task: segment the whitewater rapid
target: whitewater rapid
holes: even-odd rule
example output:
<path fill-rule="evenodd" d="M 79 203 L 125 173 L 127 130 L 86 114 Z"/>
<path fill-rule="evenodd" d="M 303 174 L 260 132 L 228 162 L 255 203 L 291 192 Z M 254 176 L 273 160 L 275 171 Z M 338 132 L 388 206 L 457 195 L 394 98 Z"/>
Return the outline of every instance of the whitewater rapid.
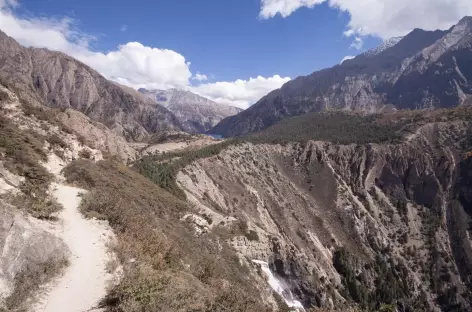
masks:
<path fill-rule="evenodd" d="M 295 309 L 295 311 L 305 311 L 304 307 L 300 301 L 294 299 L 292 292 L 284 286 L 284 283 L 275 276 L 270 269 L 268 263 L 264 261 L 258 260 L 252 260 L 253 263 L 260 265 L 261 269 L 266 275 L 268 279 L 268 282 L 270 286 L 275 292 L 281 296 L 289 308 Z"/>

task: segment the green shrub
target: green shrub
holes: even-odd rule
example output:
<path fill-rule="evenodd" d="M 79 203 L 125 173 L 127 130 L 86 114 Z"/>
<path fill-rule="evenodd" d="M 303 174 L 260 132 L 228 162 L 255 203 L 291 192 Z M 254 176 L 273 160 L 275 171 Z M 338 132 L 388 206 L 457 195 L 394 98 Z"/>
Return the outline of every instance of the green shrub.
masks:
<path fill-rule="evenodd" d="M 252 230 L 249 231 L 249 232 L 245 234 L 246 238 L 250 241 L 259 241 L 259 237 L 257 233 L 258 232 L 256 232 Z"/>

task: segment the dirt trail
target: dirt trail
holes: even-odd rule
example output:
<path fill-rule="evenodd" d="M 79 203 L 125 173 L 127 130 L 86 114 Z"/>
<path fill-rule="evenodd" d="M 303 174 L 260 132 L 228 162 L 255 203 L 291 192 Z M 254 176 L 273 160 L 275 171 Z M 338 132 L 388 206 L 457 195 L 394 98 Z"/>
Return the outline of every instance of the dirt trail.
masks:
<path fill-rule="evenodd" d="M 108 283 L 113 279 L 113 275 L 106 272 L 106 266 L 111 256 L 108 252 L 106 244 L 114 236 L 106 222 L 86 219 L 82 216 L 78 209 L 81 199 L 79 194 L 86 191 L 76 188 L 58 184 L 55 191 L 55 195 L 64 208 L 58 217 L 63 225 L 59 235 L 68 246 L 71 252 L 70 264 L 67 268 L 64 275 L 46 288 L 50 288 L 31 311 L 38 312 L 70 312 L 101 311 L 96 308 L 99 301 L 105 296 Z"/>

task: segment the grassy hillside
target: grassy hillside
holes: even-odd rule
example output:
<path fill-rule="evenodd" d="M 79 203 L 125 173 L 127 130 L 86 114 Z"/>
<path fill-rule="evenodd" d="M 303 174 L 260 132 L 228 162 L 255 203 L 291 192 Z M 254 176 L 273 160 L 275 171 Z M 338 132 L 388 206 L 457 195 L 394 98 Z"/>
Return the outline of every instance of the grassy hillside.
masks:
<path fill-rule="evenodd" d="M 111 160 L 95 163 L 85 160 L 72 162 L 64 171 L 67 180 L 91 191 L 83 198 L 82 211 L 87 215 L 107 219 L 117 235 L 119 244 L 114 248 L 124 266 L 125 275 L 121 283 L 112 290 L 102 304 L 109 311 L 145 312 L 158 311 L 191 311 L 200 312 L 221 311 L 269 311 L 260 301 L 259 292 L 247 277 L 250 270 L 240 264 L 233 250 L 222 240 L 210 233 L 197 237 L 189 224 L 180 220 L 184 213 L 191 211 L 192 207 L 161 188 L 136 172 L 117 162 Z"/>

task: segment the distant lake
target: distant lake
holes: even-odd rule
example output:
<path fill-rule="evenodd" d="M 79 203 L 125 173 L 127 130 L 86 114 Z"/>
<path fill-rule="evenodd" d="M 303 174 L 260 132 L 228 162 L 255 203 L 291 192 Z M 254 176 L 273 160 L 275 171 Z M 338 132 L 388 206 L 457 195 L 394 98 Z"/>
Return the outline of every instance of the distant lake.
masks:
<path fill-rule="evenodd" d="M 215 139 L 223 139 L 223 135 L 215 134 L 207 134 L 210 136 Z"/>

